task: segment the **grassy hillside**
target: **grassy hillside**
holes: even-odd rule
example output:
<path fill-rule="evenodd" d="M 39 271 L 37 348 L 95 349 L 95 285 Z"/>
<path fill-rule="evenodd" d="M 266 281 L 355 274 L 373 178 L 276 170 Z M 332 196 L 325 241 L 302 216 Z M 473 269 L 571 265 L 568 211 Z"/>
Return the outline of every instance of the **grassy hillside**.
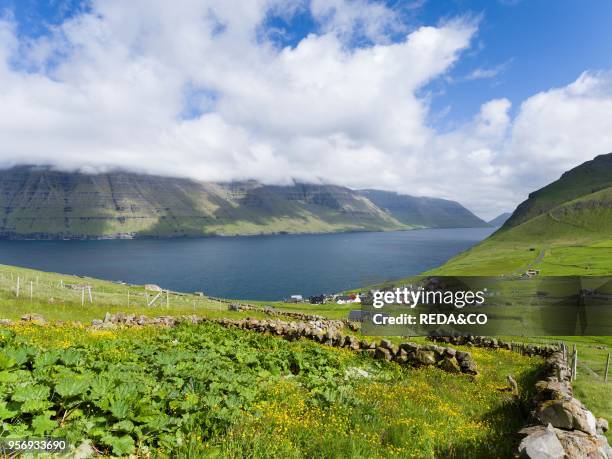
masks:
<path fill-rule="evenodd" d="M 446 228 L 461 227 L 484 227 L 489 225 L 457 202 L 442 199 L 417 197 L 390 192 L 375 190 L 361 190 L 360 193 L 365 196 L 376 205 L 386 211 L 399 221 L 405 224 L 418 225 L 424 227 Z"/>
<path fill-rule="evenodd" d="M 520 273 L 531 267 L 539 269 L 543 275 L 608 275 L 612 273 L 612 187 L 567 202 L 557 206 L 519 225 L 497 232 L 479 244 L 454 258 L 441 267 L 431 272 L 449 275 L 494 275 Z"/>
<path fill-rule="evenodd" d="M 67 437 L 74 446 L 87 439 L 101 452 L 119 455 L 152 451 L 155 457 L 435 457 L 507 457 L 516 448 L 517 438 L 512 434 L 526 421 L 515 400 L 504 392 L 506 374 L 513 374 L 520 384 L 522 400 L 528 400 L 541 360 L 502 350 L 494 351 L 470 349 L 482 374 L 477 378 L 430 368 L 414 370 L 306 341 L 292 342 L 251 332 L 225 329 L 214 324 L 186 325 L 169 330 L 151 327 L 94 331 L 75 323 L 50 323 L 55 320 L 84 322 L 103 317 L 106 311 L 149 315 L 196 314 L 207 317 L 232 317 L 259 316 L 258 312 L 229 312 L 225 303 L 197 295 L 170 293 L 167 307 L 166 299 L 147 307 L 144 287 L 6 266 L 0 266 L 0 318 L 18 319 L 25 313 L 41 313 L 49 322 L 46 326 L 24 323 L 8 328 L 0 327 L 0 348 L 6 358 L 0 362 L 5 383 L 0 394 L 0 411 L 11 434 L 23 436 L 33 433 Z M 274 304 L 279 308 L 338 315 L 335 305 L 308 306 Z M 71 285 L 91 285 L 94 302 L 81 304 L 82 293 Z M 21 286 L 17 297 L 17 277 Z"/>
<path fill-rule="evenodd" d="M 612 186 L 612 153 L 601 155 L 563 174 L 560 179 L 535 192 L 531 193 L 526 201 L 520 204 L 512 215 L 503 226 L 502 231 L 514 227 L 534 217 L 542 214 L 561 204 Z"/>
<path fill-rule="evenodd" d="M 215 324 L 185 325 L 170 330 L 154 328 L 91 330 L 74 323 L 39 325 L 21 323 L 10 328 L 0 328 L 4 385 L 0 395 L 0 411 L 12 435 L 66 435 L 74 445 L 87 438 L 102 453 L 119 455 L 133 453 L 172 457 L 511 457 L 519 439 L 513 434 L 526 422 L 525 409 L 541 360 L 502 350 L 470 349 L 482 373 L 477 378 L 444 372 L 436 368 L 408 369 L 306 341 L 290 342 L 245 331 L 222 329 Z M 612 252 L 611 215 L 612 186 L 559 204 L 519 225 L 498 233 L 432 272 L 446 274 L 514 275 L 532 266 L 542 270 L 542 274 L 611 274 Z M 148 306 L 155 294 L 142 287 L 0 265 L 0 318 L 18 319 L 25 313 L 41 313 L 49 320 L 88 322 L 111 311 L 150 315 L 195 314 L 206 317 L 231 317 L 260 316 L 262 312 L 227 312 L 227 304 L 203 296 L 169 292 Z M 576 343 L 580 356 L 575 393 L 597 416 L 612 417 L 608 383 L 603 383 L 603 365 L 612 345 L 611 337 L 579 337 L 549 338 L 523 337 L 524 341 Z M 340 318 L 353 306 L 275 304 L 279 309 L 298 310 Z M 519 382 L 520 401 L 503 392 L 508 373 Z M 92 303 L 82 290 L 83 285 L 92 286 Z"/>
<path fill-rule="evenodd" d="M 428 273 L 440 275 L 476 275 L 513 277 L 523 273 L 530 268 L 539 269 L 541 276 L 571 275 L 592 276 L 612 276 L 612 186 L 612 154 L 598 157 L 564 174 L 560 180 L 531 195 L 529 200 L 521 204 L 503 228 L 479 244 Z M 579 352 L 578 376 L 574 384 L 575 393 L 598 416 L 612 418 L 612 401 L 609 396 L 611 382 L 604 382 L 604 370 L 607 354 L 612 351 L 612 337 L 577 337 L 548 338 L 522 337 L 524 341 L 547 342 L 565 341 L 570 347 L 575 344 Z"/>
<path fill-rule="evenodd" d="M 292 342 L 247 331 L 226 329 L 211 323 L 166 329 L 151 328 L 94 331 L 68 325 L 43 327 L 26 325 L 0 331 L 3 386 L 0 395 L 0 412 L 4 420 L 5 434 L 62 436 L 75 446 L 86 440 L 104 455 L 171 457 L 259 457 L 282 458 L 317 457 L 475 457 L 510 457 L 517 444 L 515 433 L 525 421 L 515 399 L 497 389 L 504 387 L 507 373 L 515 375 L 524 401 L 528 399 L 540 361 L 507 351 L 470 350 L 482 371 L 479 378 L 445 372 L 434 367 L 412 370 L 350 352 L 305 341 Z"/>

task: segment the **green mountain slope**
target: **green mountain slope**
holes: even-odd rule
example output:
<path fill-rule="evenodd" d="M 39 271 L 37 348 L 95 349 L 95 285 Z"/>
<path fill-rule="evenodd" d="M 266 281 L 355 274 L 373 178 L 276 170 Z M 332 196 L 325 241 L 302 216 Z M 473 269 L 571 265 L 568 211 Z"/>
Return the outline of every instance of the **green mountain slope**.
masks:
<path fill-rule="evenodd" d="M 512 214 L 513 213 L 507 212 L 501 214 L 489 221 L 488 222 L 489 225 L 495 227 L 500 227 L 509 219 Z"/>
<path fill-rule="evenodd" d="M 507 225 L 476 246 L 452 259 L 432 272 L 450 275 L 502 275 L 519 274 L 530 268 L 539 269 L 542 275 L 612 275 L 612 186 L 610 186 L 555 205 L 520 223 L 511 226 Z M 593 171 L 593 163 L 602 161 L 603 165 L 595 173 L 597 186 L 608 181 L 612 182 L 612 170 L 603 167 L 612 156 L 601 156 L 567 173 L 558 181 L 542 189 L 547 192 L 533 197 L 535 203 L 528 201 L 520 206 L 511 217 L 517 222 L 526 215 L 525 209 L 535 209 L 543 202 L 551 203 L 561 197 L 559 192 L 552 200 L 553 191 L 560 189 L 558 183 L 562 181 L 572 195 L 594 186 L 585 183 L 585 177 Z"/>
<path fill-rule="evenodd" d="M 503 226 L 502 231 L 514 227 L 563 203 L 608 187 L 612 187 L 612 153 L 601 155 L 563 174 L 560 179 L 530 194 L 528 199 L 519 205 L 512 215 Z"/>
<path fill-rule="evenodd" d="M 378 190 L 362 190 L 359 192 L 379 207 L 385 210 L 399 221 L 405 224 L 419 225 L 425 227 L 443 228 L 462 227 L 484 227 L 489 225 L 457 202 L 443 199 L 419 197 Z"/>
<path fill-rule="evenodd" d="M 0 235 L 5 238 L 98 238 L 165 237 L 252 234 L 290 232 L 294 233 L 363 230 L 386 230 L 408 228 L 374 205 L 366 198 L 346 188 L 334 186 L 305 185 L 285 186 L 265 186 L 255 182 L 220 184 L 197 182 L 192 180 L 117 172 L 94 175 L 53 171 L 48 168 L 19 167 L 0 172 Z"/>

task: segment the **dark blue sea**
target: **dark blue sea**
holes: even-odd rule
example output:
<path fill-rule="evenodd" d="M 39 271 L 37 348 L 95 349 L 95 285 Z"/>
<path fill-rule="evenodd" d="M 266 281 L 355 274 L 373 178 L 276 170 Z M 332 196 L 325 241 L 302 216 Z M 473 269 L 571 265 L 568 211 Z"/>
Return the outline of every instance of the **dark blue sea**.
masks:
<path fill-rule="evenodd" d="M 164 240 L 44 241 L 0 241 L 0 263 L 62 273 L 83 275 L 110 280 L 118 280 L 136 284 L 153 283 L 172 290 L 189 292 L 202 291 L 211 296 L 258 300 L 278 300 L 293 294 L 309 295 L 335 292 L 420 273 L 439 265 L 485 238 L 492 232 L 494 228 L 463 228 L 459 229 L 432 229 L 391 232 L 371 232 L 311 235 L 285 235 Z"/>

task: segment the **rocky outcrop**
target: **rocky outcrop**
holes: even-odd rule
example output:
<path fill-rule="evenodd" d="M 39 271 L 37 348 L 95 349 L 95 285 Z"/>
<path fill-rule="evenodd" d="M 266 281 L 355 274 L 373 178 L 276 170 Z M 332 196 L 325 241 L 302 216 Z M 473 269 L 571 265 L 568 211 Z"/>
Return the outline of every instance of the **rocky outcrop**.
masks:
<path fill-rule="evenodd" d="M 46 322 L 43 316 L 39 314 L 33 313 L 29 313 L 31 314 L 26 314 L 21 317 L 21 321 L 24 322 L 31 322 L 39 324 L 45 324 Z"/>
<path fill-rule="evenodd" d="M 229 303 L 228 310 L 236 312 L 241 311 L 246 312 L 251 311 L 260 312 L 267 315 L 274 316 L 286 317 L 303 321 L 325 321 L 329 323 L 330 321 L 322 316 L 290 311 L 279 310 L 271 306 L 259 307 L 249 304 L 241 304 L 230 302 L 226 300 L 224 302 Z M 353 331 L 358 331 L 362 325 L 357 322 L 353 322 L 345 319 L 335 321 L 339 327 L 344 326 Z"/>

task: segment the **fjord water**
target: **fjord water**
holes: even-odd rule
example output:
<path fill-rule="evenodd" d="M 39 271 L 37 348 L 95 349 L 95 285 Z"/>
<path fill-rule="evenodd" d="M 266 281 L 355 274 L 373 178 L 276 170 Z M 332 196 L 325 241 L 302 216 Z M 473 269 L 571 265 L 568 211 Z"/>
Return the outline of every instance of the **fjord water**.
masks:
<path fill-rule="evenodd" d="M 236 237 L 216 237 L 195 239 L 68 241 L 0 241 L 0 263 L 27 267 L 46 271 L 82 275 L 137 284 L 153 283 L 172 290 L 188 292 L 202 291 L 211 296 L 258 300 L 279 300 L 293 294 L 311 295 L 322 293 L 331 293 L 416 274 L 437 266 L 488 236 L 494 228 L 461 228 L 457 229 L 430 229 L 409 231 Z"/>

